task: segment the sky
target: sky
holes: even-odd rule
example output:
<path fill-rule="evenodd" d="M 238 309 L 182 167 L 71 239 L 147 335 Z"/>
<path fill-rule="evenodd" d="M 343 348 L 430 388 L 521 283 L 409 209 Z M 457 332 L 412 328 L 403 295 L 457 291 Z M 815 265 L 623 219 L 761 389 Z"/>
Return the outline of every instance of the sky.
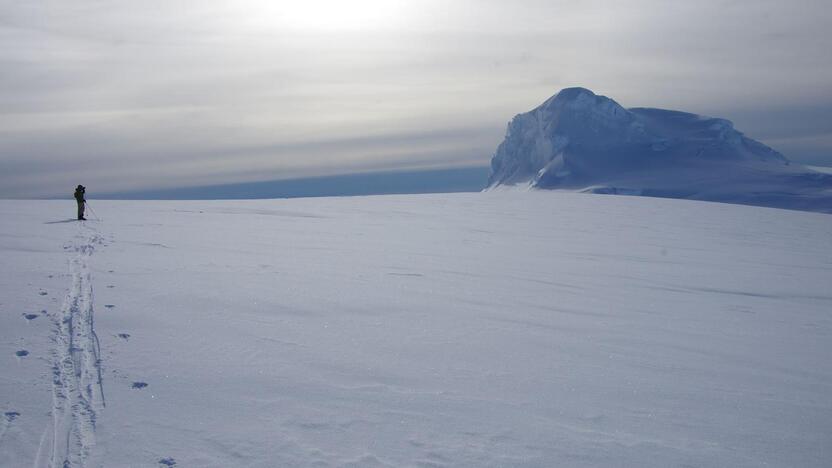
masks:
<path fill-rule="evenodd" d="M 231 184 L 373 172 L 470 168 L 487 166 L 513 115 L 532 109 L 564 87 L 582 86 L 614 99 L 626 107 L 661 107 L 732 119 L 738 129 L 801 163 L 832 166 L 832 37 L 832 11 L 827 0 L 707 0 L 671 3 L 665 0 L 596 1 L 524 0 L 310 0 L 286 2 L 278 0 L 110 0 L 36 1 L 0 0 L 0 198 L 63 196 L 81 182 L 93 192 L 121 192 Z"/>

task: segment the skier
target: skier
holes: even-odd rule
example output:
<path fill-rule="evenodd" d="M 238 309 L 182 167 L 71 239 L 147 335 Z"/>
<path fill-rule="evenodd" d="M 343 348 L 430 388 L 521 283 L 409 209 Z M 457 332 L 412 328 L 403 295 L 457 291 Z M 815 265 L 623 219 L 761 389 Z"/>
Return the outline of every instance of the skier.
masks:
<path fill-rule="evenodd" d="M 74 194 L 77 204 L 77 220 L 87 220 L 84 216 L 84 210 L 86 201 L 85 198 L 85 187 L 79 184 L 75 190 Z"/>

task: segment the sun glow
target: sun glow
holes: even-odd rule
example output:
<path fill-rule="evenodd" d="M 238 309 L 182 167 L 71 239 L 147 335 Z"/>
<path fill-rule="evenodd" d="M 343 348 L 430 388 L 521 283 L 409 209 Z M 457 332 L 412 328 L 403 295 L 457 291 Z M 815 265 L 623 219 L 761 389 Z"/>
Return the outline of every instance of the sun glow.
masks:
<path fill-rule="evenodd" d="M 353 30 L 385 28 L 398 25 L 405 16 L 403 12 L 406 2 L 399 0 L 313 0 L 287 1 L 270 1 L 266 0 L 258 5 L 264 16 L 261 20 L 274 21 L 292 29 L 311 30 Z"/>

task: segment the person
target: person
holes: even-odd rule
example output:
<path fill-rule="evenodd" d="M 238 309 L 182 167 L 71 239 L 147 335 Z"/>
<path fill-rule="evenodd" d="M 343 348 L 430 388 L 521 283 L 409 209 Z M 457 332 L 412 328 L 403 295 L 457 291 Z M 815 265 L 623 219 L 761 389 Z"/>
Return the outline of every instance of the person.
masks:
<path fill-rule="evenodd" d="M 75 190 L 74 194 L 77 204 L 77 220 L 87 220 L 84 216 L 84 210 L 86 201 L 85 198 L 85 187 L 79 184 Z"/>

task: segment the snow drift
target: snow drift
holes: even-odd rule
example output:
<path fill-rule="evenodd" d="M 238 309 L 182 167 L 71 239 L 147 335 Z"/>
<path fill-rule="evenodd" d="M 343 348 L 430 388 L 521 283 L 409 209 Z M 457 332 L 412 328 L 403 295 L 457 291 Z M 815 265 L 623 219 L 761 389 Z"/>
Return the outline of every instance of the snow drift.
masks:
<path fill-rule="evenodd" d="M 596 193 L 639 195 L 727 202 L 827 212 L 832 212 L 832 176 L 789 161 L 784 155 L 736 130 L 731 121 L 682 112 L 650 108 L 624 108 L 611 99 L 583 88 L 569 88 L 563 90 L 532 111 L 518 115 L 509 123 L 506 136 L 494 155 L 488 187 L 517 186 L 545 189 L 565 189 Z"/>

